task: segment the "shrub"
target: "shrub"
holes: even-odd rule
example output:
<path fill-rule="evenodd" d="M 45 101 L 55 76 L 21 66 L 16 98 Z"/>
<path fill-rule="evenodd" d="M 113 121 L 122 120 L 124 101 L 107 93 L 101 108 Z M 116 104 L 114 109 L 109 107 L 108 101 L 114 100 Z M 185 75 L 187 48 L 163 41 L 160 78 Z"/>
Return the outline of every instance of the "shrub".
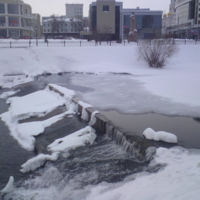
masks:
<path fill-rule="evenodd" d="M 146 61 L 148 63 L 149 67 L 156 68 L 162 68 L 165 64 L 166 60 L 176 53 L 177 51 L 177 47 L 174 43 L 173 40 L 167 39 L 154 39 L 152 40 L 141 40 L 138 44 L 139 46 L 138 51 L 139 57 Z"/>

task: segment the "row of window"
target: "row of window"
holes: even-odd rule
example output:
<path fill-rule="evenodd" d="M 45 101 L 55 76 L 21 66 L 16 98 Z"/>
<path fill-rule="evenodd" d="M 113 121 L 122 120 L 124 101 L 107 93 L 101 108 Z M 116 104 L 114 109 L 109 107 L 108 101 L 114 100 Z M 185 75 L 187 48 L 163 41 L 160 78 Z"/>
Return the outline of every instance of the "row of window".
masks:
<path fill-rule="evenodd" d="M 8 30 L 9 37 L 18 37 L 19 35 L 19 30 L 12 29 L 14 30 Z M 7 30 L 5 29 L 1 30 L 0 31 L 0 37 L 7 37 Z"/>
<path fill-rule="evenodd" d="M 69 26 L 71 24 L 71 26 L 76 26 L 74 27 L 79 26 L 80 28 L 81 24 L 80 23 L 76 24 L 77 23 L 71 23 L 69 24 L 68 25 Z M 49 26 L 51 26 L 51 24 L 46 24 L 44 23 L 43 25 L 44 27 Z M 60 26 L 67 26 L 67 23 L 65 24 L 57 24 Z"/>
<path fill-rule="evenodd" d="M 21 13 L 22 15 L 22 11 L 23 7 L 21 4 L 20 6 L 16 4 L 9 4 L 7 5 L 8 13 L 9 14 L 19 14 Z M 5 5 L 1 3 L 0 6 L 0 14 L 5 14 Z M 31 14 L 29 13 L 30 11 L 29 9 L 25 9 L 25 14 Z"/>
<path fill-rule="evenodd" d="M 8 26 L 15 27 L 19 27 L 20 25 L 20 19 L 17 17 L 8 17 Z M 31 23 L 32 22 L 28 19 L 22 19 L 21 17 L 21 25 L 22 27 L 27 26 L 29 26 Z M 0 17 L 0 26 L 6 26 L 6 21 L 5 17 Z"/>
<path fill-rule="evenodd" d="M 76 7 L 73 9 L 82 11 L 82 8 L 76 8 Z"/>
<path fill-rule="evenodd" d="M 52 32 L 50 29 L 44 29 L 44 33 L 50 32 L 48 33 Z M 64 30 L 62 29 L 58 31 L 65 33 L 66 32 L 70 32 L 68 30 Z M 75 30 L 71 29 L 71 32 L 80 32 L 82 30 Z"/>

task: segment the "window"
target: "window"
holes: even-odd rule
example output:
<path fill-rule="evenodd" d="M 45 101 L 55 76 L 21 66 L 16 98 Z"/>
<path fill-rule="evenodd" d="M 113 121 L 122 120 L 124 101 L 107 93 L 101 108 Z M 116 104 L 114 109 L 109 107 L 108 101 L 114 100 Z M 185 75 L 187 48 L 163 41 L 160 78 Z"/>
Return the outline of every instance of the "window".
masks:
<path fill-rule="evenodd" d="M 18 32 L 18 30 L 9 30 L 9 36 L 13 38 L 15 37 L 19 37 Z"/>
<path fill-rule="evenodd" d="M 8 13 L 11 14 L 19 14 L 19 6 L 15 4 L 8 4 Z"/>
<path fill-rule="evenodd" d="M 5 9 L 4 4 L 0 4 L 0 13 L 5 13 Z"/>
<path fill-rule="evenodd" d="M 7 30 L 1 29 L 0 32 L 0 37 L 6 37 L 7 35 Z"/>
<path fill-rule="evenodd" d="M 9 17 L 9 26 L 15 27 L 19 27 L 19 18 L 17 17 Z"/>
<path fill-rule="evenodd" d="M 5 17 L 0 17 L 0 27 L 3 26 L 5 26 Z"/>
<path fill-rule="evenodd" d="M 104 12 L 108 12 L 109 10 L 109 5 L 103 5 L 103 10 Z"/>

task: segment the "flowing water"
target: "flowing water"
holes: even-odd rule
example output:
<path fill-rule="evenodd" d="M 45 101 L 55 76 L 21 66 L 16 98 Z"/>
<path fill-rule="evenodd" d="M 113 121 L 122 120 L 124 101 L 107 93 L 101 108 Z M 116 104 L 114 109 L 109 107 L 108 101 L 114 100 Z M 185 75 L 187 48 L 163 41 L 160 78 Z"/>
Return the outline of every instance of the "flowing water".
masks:
<path fill-rule="evenodd" d="M 152 167 L 147 166 L 155 149 L 153 148 L 142 157 L 138 156 L 136 145 L 131 146 L 118 131 L 112 131 L 109 126 L 107 134 L 103 135 L 97 134 L 97 138 L 94 144 L 72 150 L 67 154 L 62 154 L 57 161 L 53 162 L 48 161 L 44 166 L 31 173 L 23 174 L 19 172 L 20 166 L 30 158 L 36 155 L 36 152 L 30 152 L 22 149 L 13 138 L 9 135 L 9 131 L 1 120 L 0 125 L 0 189 L 4 187 L 8 180 L 9 176 L 13 175 L 15 179 L 15 187 L 14 191 L 8 194 L 0 196 L 0 199 L 5 200 L 78 200 L 85 199 L 89 193 L 91 188 L 97 185 L 101 186 L 102 183 L 114 183 L 118 184 L 134 173 L 145 171 L 152 173 L 156 172 L 163 166 L 159 165 Z M 157 130 L 158 129 L 177 133 L 180 138 L 180 144 L 187 147 L 199 147 L 195 140 L 188 135 L 184 131 L 188 126 L 191 131 L 192 137 L 199 138 L 199 123 L 198 119 L 174 117 L 169 117 L 169 119 L 165 116 L 155 114 L 137 115 L 125 115 L 121 116 L 114 111 L 105 111 L 104 114 L 116 124 L 132 134 L 140 135 L 146 127 L 151 127 Z M 70 117 L 66 117 L 62 120 L 45 129 L 44 133 L 36 138 L 36 143 L 41 152 L 45 152 L 45 147 L 57 138 L 62 137 L 86 126 L 88 124 L 75 115 Z M 66 76 L 57 76 L 39 77 L 35 82 L 16 87 L 21 91 L 15 95 L 21 96 L 44 88 L 48 82 L 65 84 L 68 88 L 83 92 L 91 89 L 79 86 L 70 85 L 70 74 Z M 4 100 L 0 99 L 0 113 L 5 112 L 8 108 Z M 53 116 L 58 111 L 56 111 L 52 113 Z M 193 131 L 194 124 L 197 126 Z M 182 135 L 185 137 L 180 137 Z"/>

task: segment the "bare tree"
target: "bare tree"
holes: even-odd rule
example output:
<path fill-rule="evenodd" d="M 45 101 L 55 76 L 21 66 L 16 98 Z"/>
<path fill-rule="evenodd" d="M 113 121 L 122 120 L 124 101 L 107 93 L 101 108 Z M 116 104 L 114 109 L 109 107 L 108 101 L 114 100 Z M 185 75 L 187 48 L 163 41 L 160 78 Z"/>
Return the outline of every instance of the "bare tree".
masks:
<path fill-rule="evenodd" d="M 173 40 L 165 39 L 155 39 L 151 40 L 146 40 L 140 41 L 138 45 L 139 45 L 138 52 L 139 57 L 146 61 L 148 63 L 149 67 L 156 68 L 162 68 L 165 64 L 166 60 L 176 53 L 177 51 L 177 47 L 174 43 Z"/>
<path fill-rule="evenodd" d="M 101 44 L 101 41 L 110 41 L 111 39 L 110 27 L 106 26 L 105 26 L 100 30 L 96 30 L 98 31 L 93 32 L 93 38 L 96 42 L 100 42 Z"/>
<path fill-rule="evenodd" d="M 54 16 L 56 15 L 52 15 L 51 18 L 52 32 L 53 33 L 60 33 L 60 30 L 61 28 L 64 24 L 64 19 L 63 19 L 59 17 Z"/>

